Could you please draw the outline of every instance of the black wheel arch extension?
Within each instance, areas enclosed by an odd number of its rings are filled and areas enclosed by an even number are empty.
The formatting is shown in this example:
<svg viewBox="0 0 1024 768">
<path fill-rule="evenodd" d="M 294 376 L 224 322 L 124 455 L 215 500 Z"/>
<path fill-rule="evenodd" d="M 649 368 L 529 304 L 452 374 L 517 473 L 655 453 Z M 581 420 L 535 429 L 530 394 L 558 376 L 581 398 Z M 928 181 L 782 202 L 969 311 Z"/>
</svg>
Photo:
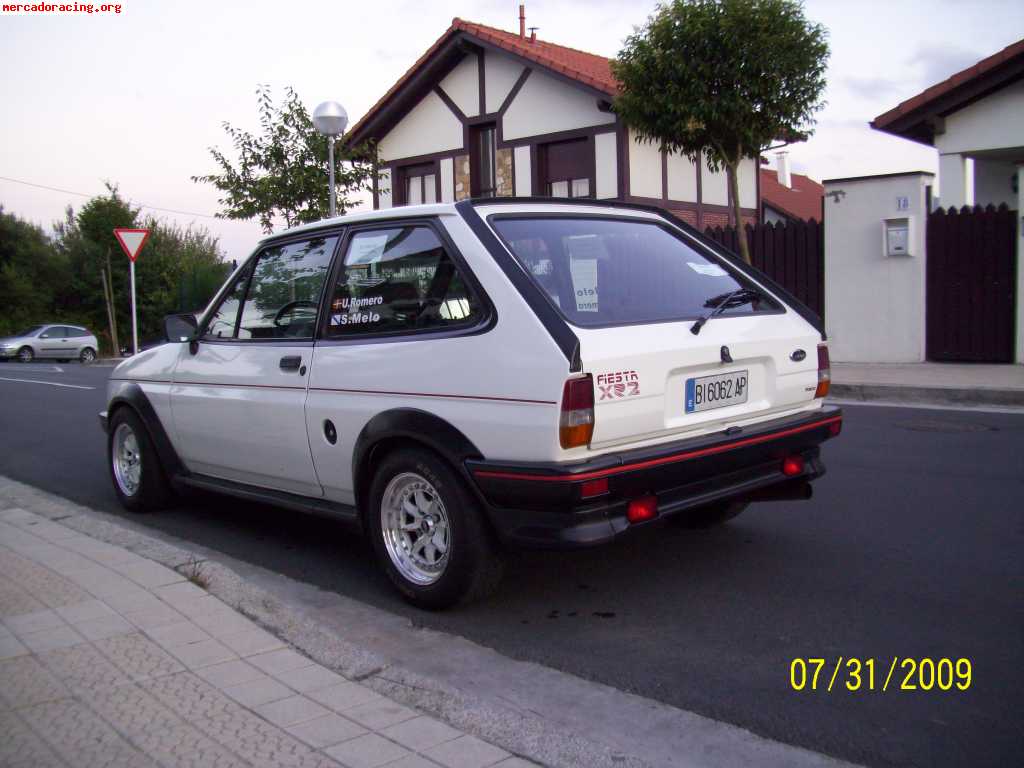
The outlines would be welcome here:
<svg viewBox="0 0 1024 768">
<path fill-rule="evenodd" d="M 187 474 L 185 468 L 171 442 L 154 408 L 142 388 L 136 383 L 130 383 L 123 387 L 111 401 L 108 406 L 108 424 L 112 421 L 117 411 L 122 408 L 129 408 L 140 418 L 147 429 L 165 472 L 169 478 Z"/>
<path fill-rule="evenodd" d="M 465 480 L 475 496 L 478 492 L 465 466 L 466 459 L 479 458 L 483 455 L 468 437 L 447 421 L 436 415 L 416 408 L 397 408 L 376 414 L 362 429 L 354 445 L 352 456 L 352 473 L 356 503 L 361 512 L 367 509 L 367 496 L 372 480 L 375 458 L 381 451 L 400 444 L 416 444 L 437 454 L 449 464 L 457 474 Z"/>
</svg>

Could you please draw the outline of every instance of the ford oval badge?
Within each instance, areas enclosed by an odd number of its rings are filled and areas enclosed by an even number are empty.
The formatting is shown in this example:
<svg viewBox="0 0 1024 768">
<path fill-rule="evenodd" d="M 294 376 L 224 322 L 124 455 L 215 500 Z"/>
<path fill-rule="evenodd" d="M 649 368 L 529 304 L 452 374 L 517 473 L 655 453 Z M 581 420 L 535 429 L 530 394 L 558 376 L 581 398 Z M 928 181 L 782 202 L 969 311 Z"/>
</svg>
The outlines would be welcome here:
<svg viewBox="0 0 1024 768">
<path fill-rule="evenodd" d="M 796 349 L 791 355 L 791 359 L 795 362 L 800 362 L 806 358 L 806 352 L 802 349 Z"/>
</svg>

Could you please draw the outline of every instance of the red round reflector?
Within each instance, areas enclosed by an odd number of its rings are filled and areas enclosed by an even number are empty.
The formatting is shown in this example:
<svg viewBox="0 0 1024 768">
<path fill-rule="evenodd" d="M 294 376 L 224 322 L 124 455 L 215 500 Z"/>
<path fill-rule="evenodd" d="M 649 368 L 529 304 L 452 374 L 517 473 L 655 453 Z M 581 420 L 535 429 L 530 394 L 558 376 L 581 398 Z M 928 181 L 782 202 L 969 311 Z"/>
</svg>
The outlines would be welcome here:
<svg viewBox="0 0 1024 768">
<path fill-rule="evenodd" d="M 631 500 L 628 506 L 627 513 L 627 518 L 629 522 L 634 524 L 652 519 L 657 516 L 657 498 L 653 495 L 648 495 Z"/>
<path fill-rule="evenodd" d="M 802 456 L 792 456 L 785 458 L 782 464 L 782 471 L 784 475 L 792 477 L 802 474 L 804 470 L 804 460 Z"/>
</svg>

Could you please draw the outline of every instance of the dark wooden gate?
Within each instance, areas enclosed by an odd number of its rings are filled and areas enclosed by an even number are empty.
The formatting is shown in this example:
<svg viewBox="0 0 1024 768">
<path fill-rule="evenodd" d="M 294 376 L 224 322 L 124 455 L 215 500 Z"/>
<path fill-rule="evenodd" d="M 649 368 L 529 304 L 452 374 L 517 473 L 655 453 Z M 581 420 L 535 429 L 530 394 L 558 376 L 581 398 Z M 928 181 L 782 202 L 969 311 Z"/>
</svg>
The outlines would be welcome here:
<svg viewBox="0 0 1024 768">
<path fill-rule="evenodd" d="M 937 361 L 1009 363 L 1014 359 L 1016 290 L 1016 213 L 1003 205 L 999 207 L 938 210 L 928 216 L 927 231 L 926 301 L 926 351 L 928 359 Z"/>
<path fill-rule="evenodd" d="M 824 318 L 824 251 L 823 228 L 816 220 L 782 222 L 775 224 L 759 224 L 745 227 L 751 254 L 751 263 L 785 288 L 820 316 Z M 739 252 L 736 227 L 708 228 L 705 234 L 735 252 Z"/>
</svg>

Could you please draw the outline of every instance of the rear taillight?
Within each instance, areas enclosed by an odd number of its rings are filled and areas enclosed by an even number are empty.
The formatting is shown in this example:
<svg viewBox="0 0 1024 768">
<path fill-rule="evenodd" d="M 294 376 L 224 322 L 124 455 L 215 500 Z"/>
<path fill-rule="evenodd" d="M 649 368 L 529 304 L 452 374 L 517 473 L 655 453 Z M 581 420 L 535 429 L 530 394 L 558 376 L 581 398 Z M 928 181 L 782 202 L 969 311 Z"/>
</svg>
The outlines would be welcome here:
<svg viewBox="0 0 1024 768">
<path fill-rule="evenodd" d="M 818 382 L 814 397 L 817 398 L 823 398 L 829 394 L 831 377 L 830 370 L 830 364 L 828 348 L 826 344 L 819 344 L 817 349 L 818 355 Z"/>
<path fill-rule="evenodd" d="M 567 380 L 564 386 L 560 416 L 559 431 L 560 445 L 565 449 L 588 445 L 592 436 L 594 424 L 594 403 L 593 382 L 590 374 L 583 377 Z"/>
</svg>

